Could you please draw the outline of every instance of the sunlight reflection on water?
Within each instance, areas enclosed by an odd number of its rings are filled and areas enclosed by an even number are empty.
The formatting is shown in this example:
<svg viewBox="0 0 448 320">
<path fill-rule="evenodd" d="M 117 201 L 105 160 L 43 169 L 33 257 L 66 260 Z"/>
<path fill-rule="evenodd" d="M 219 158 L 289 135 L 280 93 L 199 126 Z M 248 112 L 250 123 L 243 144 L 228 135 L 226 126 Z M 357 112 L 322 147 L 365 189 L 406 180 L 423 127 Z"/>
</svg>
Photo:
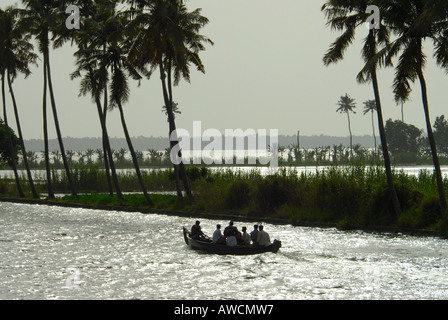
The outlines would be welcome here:
<svg viewBox="0 0 448 320">
<path fill-rule="evenodd" d="M 283 245 L 279 252 L 252 256 L 224 256 L 210 255 L 190 250 L 183 241 L 181 227 L 192 225 L 192 219 L 178 217 L 64 208 L 4 203 L 0 203 L 0 299 L 448 299 L 448 241 L 436 238 L 354 232 L 343 232 L 332 229 L 309 228 L 264 224 L 272 238 L 280 239 Z M 226 221 L 202 219 L 201 224 L 206 233 L 211 234 L 217 222 L 226 225 Z M 238 227 L 245 225 L 250 229 L 251 223 L 235 222 Z"/>
</svg>

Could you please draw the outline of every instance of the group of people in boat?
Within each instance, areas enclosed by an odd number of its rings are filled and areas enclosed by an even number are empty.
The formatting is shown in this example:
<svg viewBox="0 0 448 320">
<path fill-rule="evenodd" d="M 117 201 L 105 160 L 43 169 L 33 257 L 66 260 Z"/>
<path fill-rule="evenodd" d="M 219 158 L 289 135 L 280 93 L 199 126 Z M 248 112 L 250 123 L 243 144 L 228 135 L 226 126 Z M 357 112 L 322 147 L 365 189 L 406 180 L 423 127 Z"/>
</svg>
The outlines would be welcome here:
<svg viewBox="0 0 448 320">
<path fill-rule="evenodd" d="M 221 244 L 229 246 L 235 246 L 239 245 L 246 246 L 267 246 L 271 244 L 270 236 L 264 229 L 263 225 L 254 224 L 253 228 L 255 228 L 248 234 L 247 229 L 244 225 L 240 232 L 236 226 L 235 227 L 233 221 L 230 221 L 228 226 L 221 230 L 221 225 L 217 223 L 216 229 L 213 234 L 211 241 L 214 243 Z M 196 221 L 196 223 L 192 226 L 190 234 L 191 238 L 199 240 L 201 239 L 205 240 L 210 238 L 204 234 L 202 230 L 200 225 L 200 221 Z"/>
</svg>

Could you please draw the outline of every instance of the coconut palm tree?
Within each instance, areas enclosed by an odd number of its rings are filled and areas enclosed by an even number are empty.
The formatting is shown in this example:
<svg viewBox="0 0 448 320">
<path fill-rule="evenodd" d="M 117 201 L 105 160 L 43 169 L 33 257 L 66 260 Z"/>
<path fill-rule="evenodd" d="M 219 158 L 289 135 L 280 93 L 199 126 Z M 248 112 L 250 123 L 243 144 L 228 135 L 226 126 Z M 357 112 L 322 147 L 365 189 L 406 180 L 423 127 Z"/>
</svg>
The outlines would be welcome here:
<svg viewBox="0 0 448 320">
<path fill-rule="evenodd" d="M 398 217 L 401 213 L 401 208 L 393 181 L 390 156 L 388 148 L 382 112 L 382 107 L 377 76 L 377 70 L 379 65 L 379 61 L 371 62 L 372 58 L 377 55 L 378 45 L 387 45 L 389 42 L 389 30 L 380 24 L 379 29 L 370 28 L 367 36 L 364 40 L 362 52 L 362 58 L 366 65 L 357 76 L 357 80 L 362 83 L 370 81 L 372 84 L 377 110 L 378 125 L 386 174 L 389 189 L 394 211 Z M 367 18 L 366 12 L 368 4 L 376 4 L 371 1 L 357 1 L 329 0 L 323 5 L 322 9 L 325 13 L 329 24 L 333 30 L 343 31 L 343 34 L 335 40 L 325 55 L 324 60 L 325 65 L 338 62 L 343 59 L 345 51 L 355 38 L 356 27 L 364 26 Z"/>
<path fill-rule="evenodd" d="M 6 50 L 10 41 L 9 36 L 12 28 L 13 28 L 11 20 L 8 13 L 0 9 L 0 58 L 1 56 L 0 64 L 1 86 L 1 90 L 3 110 L 3 120 L 5 128 L 8 148 L 9 154 L 11 158 L 10 163 L 14 173 L 17 189 L 20 197 L 25 197 L 20 181 L 17 169 L 16 162 L 17 162 L 15 149 L 13 143 L 13 139 L 8 123 L 6 104 L 5 82 L 6 74 L 6 68 L 7 62 L 6 58 L 3 54 Z"/>
<path fill-rule="evenodd" d="M 434 134 L 432 127 L 430 115 L 426 80 L 423 72 L 427 58 L 423 49 L 423 43 L 426 38 L 438 40 L 440 35 L 444 30 L 443 25 L 446 32 L 446 22 L 448 18 L 446 4 L 440 1 L 412 0 L 395 2 L 380 1 L 382 12 L 386 23 L 397 36 L 396 40 L 377 55 L 376 59 L 382 59 L 386 53 L 386 63 L 391 64 L 394 57 L 398 55 L 398 62 L 395 68 L 395 76 L 393 84 L 394 93 L 396 101 L 407 101 L 412 90 L 411 84 L 418 80 L 420 84 L 422 100 L 428 138 L 435 170 L 435 174 L 442 212 L 447 211 L 447 203 Z M 436 57 L 441 57 L 436 50 Z"/>
<path fill-rule="evenodd" d="M 197 70 L 204 72 L 204 67 L 199 56 L 200 51 L 205 50 L 204 43 L 214 44 L 211 40 L 199 33 L 200 29 L 208 23 L 208 19 L 200 14 L 200 9 L 189 12 L 186 7 L 183 0 L 129 0 L 133 8 L 129 11 L 133 18 L 128 27 L 135 35 L 128 59 L 132 64 L 149 64 L 152 71 L 159 69 L 163 95 L 169 126 L 169 132 L 171 151 L 177 144 L 174 103 L 173 96 L 173 85 L 177 85 L 181 79 L 190 80 L 190 65 L 196 66 Z M 182 198 L 179 181 L 179 175 L 183 183 L 188 198 L 193 202 L 193 198 L 183 163 L 181 160 L 178 166 L 173 163 L 176 179 L 178 199 Z M 181 151 L 176 155 L 182 160 Z"/>
<path fill-rule="evenodd" d="M 120 113 L 120 117 L 125 137 L 131 156 L 140 186 L 147 202 L 151 205 L 154 205 L 148 194 L 143 179 L 138 162 L 138 159 L 131 140 L 124 115 L 123 104 L 129 99 L 129 88 L 127 78 L 129 76 L 139 81 L 141 77 L 136 68 L 126 62 L 129 46 L 120 30 L 122 30 L 126 22 L 116 16 L 110 18 L 105 24 L 107 36 L 106 51 L 100 50 L 98 60 L 102 67 L 106 69 L 110 69 L 111 78 L 110 85 L 110 108 L 118 107 Z"/>
<path fill-rule="evenodd" d="M 1 33 L 3 37 L 0 57 L 3 73 L 6 77 L 15 115 L 16 125 L 22 151 L 23 162 L 25 166 L 29 183 L 33 198 L 40 198 L 34 185 L 33 179 L 29 165 L 21 127 L 17 104 L 12 83 L 19 73 L 23 73 L 26 77 L 31 74 L 29 65 L 36 63 L 37 56 L 33 51 L 33 46 L 29 41 L 29 37 L 23 31 L 19 29 L 18 20 L 18 15 L 19 11 L 11 6 L 1 13 L 2 19 L 2 24 Z"/>
<path fill-rule="evenodd" d="M 30 34 L 34 35 L 38 43 L 38 48 L 43 57 L 44 86 L 43 99 L 43 116 L 45 156 L 48 190 L 48 196 L 54 199 L 54 193 L 52 188 L 50 166 L 48 143 L 47 114 L 47 88 L 49 89 L 52 112 L 60 150 L 70 189 L 72 194 L 76 195 L 75 188 L 67 160 L 58 118 L 55 98 L 52 81 L 50 58 L 50 42 L 51 44 L 50 34 L 54 31 L 53 29 L 64 23 L 66 17 L 65 12 L 57 9 L 64 7 L 66 1 L 60 0 L 22 0 L 25 6 L 25 10 L 21 10 L 21 24 L 27 29 Z"/>
<path fill-rule="evenodd" d="M 85 68 L 93 70 L 95 63 L 101 77 L 105 100 L 107 97 L 107 85 L 109 82 L 110 96 L 109 102 L 111 109 L 115 107 L 119 109 L 122 126 L 138 179 L 146 200 L 151 206 L 153 203 L 147 192 L 139 166 L 137 156 L 132 143 L 126 123 L 122 104 L 127 101 L 129 97 L 128 75 L 138 80 L 142 79 L 137 69 L 131 65 L 126 63 L 126 57 L 129 46 L 122 31 L 126 22 L 123 15 L 118 17 L 115 10 L 118 1 L 108 0 L 103 0 L 88 8 L 87 12 L 91 15 L 86 24 L 87 28 L 83 35 L 78 37 L 78 41 L 84 49 L 77 51 L 81 69 Z M 105 125 L 105 118 L 106 110 L 104 110 L 102 117 Z M 73 77 L 79 76 L 79 72 L 74 72 Z M 108 157 L 106 153 L 105 158 Z"/>
<path fill-rule="evenodd" d="M 377 153 L 377 146 L 375 129 L 374 122 L 374 112 L 378 111 L 377 110 L 376 101 L 374 100 L 368 100 L 364 102 L 363 116 L 364 115 L 370 112 L 371 114 L 372 128 L 373 132 L 374 144 L 374 151 L 376 155 Z"/>
<path fill-rule="evenodd" d="M 348 126 L 350 138 L 350 158 L 352 159 L 353 155 L 352 150 L 352 133 L 351 129 L 350 112 L 357 113 L 353 110 L 356 108 L 355 100 L 353 99 L 346 93 L 345 95 L 340 97 L 340 99 L 337 104 L 339 106 L 336 111 L 342 113 L 340 114 L 345 113 L 347 114 Z"/>
<path fill-rule="evenodd" d="M 102 131 L 102 139 L 104 154 L 104 159 L 109 189 L 109 195 L 113 195 L 112 181 L 114 186 L 119 200 L 123 202 L 123 197 L 116 172 L 116 168 L 108 134 L 106 120 L 107 109 L 109 100 L 107 87 L 108 77 L 108 73 L 104 66 L 99 64 L 97 58 L 100 50 L 104 52 L 107 40 L 102 25 L 114 13 L 115 5 L 115 1 L 102 0 L 96 2 L 96 6 L 88 2 L 81 9 L 85 18 L 83 22 L 85 26 L 74 36 L 79 49 L 75 54 L 77 69 L 71 76 L 74 79 L 82 76 L 80 95 L 85 95 L 90 94 L 96 105 Z M 71 39 L 65 35 L 59 39 L 58 44 L 62 44 L 66 40 Z M 109 173 L 110 168 L 111 177 Z"/>
</svg>

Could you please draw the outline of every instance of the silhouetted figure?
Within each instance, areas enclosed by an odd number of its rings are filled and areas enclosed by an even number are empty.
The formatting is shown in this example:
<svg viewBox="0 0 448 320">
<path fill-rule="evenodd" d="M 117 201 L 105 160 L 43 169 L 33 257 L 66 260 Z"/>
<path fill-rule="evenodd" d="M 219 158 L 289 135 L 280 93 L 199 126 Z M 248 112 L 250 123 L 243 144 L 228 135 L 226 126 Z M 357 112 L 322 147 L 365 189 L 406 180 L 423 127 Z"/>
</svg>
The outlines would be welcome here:
<svg viewBox="0 0 448 320">
<path fill-rule="evenodd" d="M 256 245 L 258 244 L 258 234 L 259 232 L 258 227 L 259 227 L 258 225 L 254 225 L 254 230 L 250 233 L 251 239 L 253 244 Z"/>
<path fill-rule="evenodd" d="M 195 225 L 192 226 L 191 231 L 191 238 L 194 239 L 199 239 L 204 238 L 204 234 L 201 229 L 200 225 L 200 221 L 196 221 Z"/>
</svg>

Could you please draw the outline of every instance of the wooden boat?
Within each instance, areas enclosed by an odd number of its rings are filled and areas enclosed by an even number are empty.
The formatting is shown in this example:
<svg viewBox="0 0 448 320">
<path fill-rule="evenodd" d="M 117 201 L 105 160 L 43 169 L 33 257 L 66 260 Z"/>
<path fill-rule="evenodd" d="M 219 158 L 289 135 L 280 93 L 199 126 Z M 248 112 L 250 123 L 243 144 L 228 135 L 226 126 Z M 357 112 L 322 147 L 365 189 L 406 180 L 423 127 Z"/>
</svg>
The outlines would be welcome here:
<svg viewBox="0 0 448 320">
<path fill-rule="evenodd" d="M 183 231 L 184 239 L 186 243 L 190 248 L 203 251 L 209 253 L 224 255 L 248 255 L 259 254 L 267 252 L 271 252 L 276 253 L 281 246 L 281 241 L 275 239 L 271 245 L 267 246 L 243 246 L 239 245 L 235 246 L 228 246 L 224 244 L 218 244 L 214 243 L 209 239 L 197 240 L 190 238 L 190 232 L 187 228 L 183 227 Z"/>
</svg>

